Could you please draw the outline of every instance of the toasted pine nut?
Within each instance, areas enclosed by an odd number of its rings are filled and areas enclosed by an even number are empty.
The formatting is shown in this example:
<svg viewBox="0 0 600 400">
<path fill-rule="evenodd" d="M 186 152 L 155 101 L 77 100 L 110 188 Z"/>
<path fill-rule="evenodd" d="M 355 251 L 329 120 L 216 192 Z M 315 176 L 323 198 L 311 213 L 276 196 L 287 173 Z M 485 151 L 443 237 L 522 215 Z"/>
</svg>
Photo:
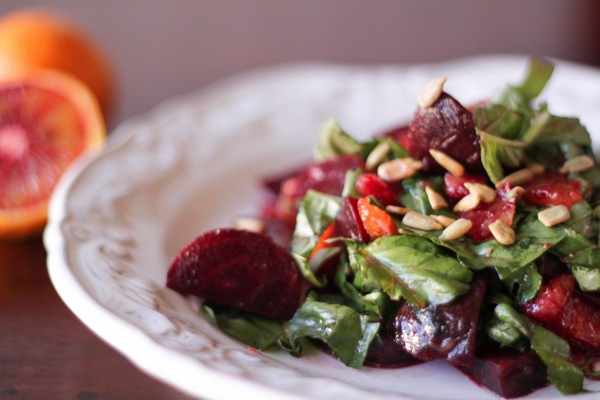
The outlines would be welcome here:
<svg viewBox="0 0 600 400">
<path fill-rule="evenodd" d="M 580 155 L 565 162 L 560 169 L 559 172 L 563 174 L 573 172 L 579 172 L 584 171 L 594 166 L 595 162 L 593 158 L 588 155 Z"/>
<path fill-rule="evenodd" d="M 431 206 L 434 210 L 438 210 L 443 208 L 447 208 L 448 204 L 442 195 L 437 192 L 430 187 L 431 186 L 426 186 L 425 190 L 427 194 L 429 202 Z"/>
<path fill-rule="evenodd" d="M 470 193 L 477 193 L 480 195 L 481 199 L 484 203 L 489 203 L 495 200 L 497 194 L 494 189 L 484 184 L 473 182 L 465 182 L 464 185 Z"/>
<path fill-rule="evenodd" d="M 449 241 L 457 239 L 461 237 L 467 233 L 472 227 L 472 223 L 469 219 L 460 218 L 450 225 L 443 230 L 442 234 L 438 238 L 439 240 L 444 241 Z"/>
<path fill-rule="evenodd" d="M 562 205 L 558 205 L 546 209 L 538 213 L 538 220 L 546 226 L 550 227 L 561 223 L 567 221 L 570 217 L 570 211 L 566 206 Z"/>
<path fill-rule="evenodd" d="M 460 200 L 456 203 L 453 209 L 454 212 L 460 212 L 467 211 L 471 210 L 475 208 L 479 205 L 481 201 L 481 197 L 478 193 L 474 192 L 465 196 Z"/>
<path fill-rule="evenodd" d="M 238 217 L 234 222 L 234 228 L 248 231 L 260 233 L 265 230 L 265 225 L 264 221 L 256 218 L 246 217 Z"/>
<path fill-rule="evenodd" d="M 490 231 L 496 240 L 500 243 L 504 245 L 510 245 L 514 243 L 516 239 L 516 234 L 514 230 L 508 225 L 499 219 L 490 224 L 489 227 Z"/>
<path fill-rule="evenodd" d="M 543 165 L 539 164 L 533 164 L 526 167 L 532 171 L 534 175 L 538 175 L 543 173 L 545 171 L 545 167 Z"/>
<path fill-rule="evenodd" d="M 430 215 L 429 216 L 441 224 L 443 227 L 447 227 L 451 225 L 452 223 L 456 221 L 457 220 L 453 218 L 448 216 L 442 215 L 432 215 L 434 214 Z"/>
<path fill-rule="evenodd" d="M 436 230 L 444 228 L 442 225 L 432 218 L 426 215 L 419 213 L 415 211 L 410 211 L 405 214 L 402 220 L 403 224 L 413 228 L 424 230 Z"/>
<path fill-rule="evenodd" d="M 519 186 L 515 186 L 510 190 L 506 196 L 506 199 L 509 199 L 516 196 L 519 197 L 525 192 L 525 189 L 523 187 Z"/>
<path fill-rule="evenodd" d="M 385 162 L 379 165 L 377 172 L 378 176 L 385 181 L 390 182 L 396 182 L 412 176 L 419 170 L 423 168 L 422 162 L 409 157 L 408 158 L 396 159 Z"/>
<path fill-rule="evenodd" d="M 443 87 L 448 77 L 442 76 L 429 81 L 418 95 L 418 103 L 420 107 L 425 108 L 431 107 L 439 97 L 443 91 Z"/>
<path fill-rule="evenodd" d="M 523 168 L 512 173 L 506 176 L 501 180 L 496 183 L 496 188 L 501 188 L 504 184 L 509 183 L 514 186 L 519 185 L 526 183 L 530 181 L 534 178 L 534 174 L 531 169 L 527 168 Z"/>
<path fill-rule="evenodd" d="M 434 159 L 437 162 L 444 168 L 454 176 L 460 176 L 464 175 L 465 171 L 464 167 L 457 161 L 445 153 L 439 150 L 435 149 L 429 149 L 429 153 Z"/>
<path fill-rule="evenodd" d="M 382 141 L 370 152 L 365 162 L 365 166 L 367 170 L 373 170 L 381 163 L 385 160 L 391 148 L 389 141 Z"/>
<path fill-rule="evenodd" d="M 392 205 L 389 205 L 385 207 L 385 209 L 386 211 L 392 214 L 399 215 L 405 215 L 407 212 L 412 211 L 408 208 L 399 206 Z"/>
</svg>

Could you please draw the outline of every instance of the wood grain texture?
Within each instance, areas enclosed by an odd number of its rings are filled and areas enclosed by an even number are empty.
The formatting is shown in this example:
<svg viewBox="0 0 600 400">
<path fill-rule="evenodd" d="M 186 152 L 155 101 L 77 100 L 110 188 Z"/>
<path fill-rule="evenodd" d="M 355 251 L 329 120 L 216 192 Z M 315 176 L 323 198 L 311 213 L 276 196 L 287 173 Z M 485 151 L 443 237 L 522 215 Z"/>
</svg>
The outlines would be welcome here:
<svg viewBox="0 0 600 400">
<path fill-rule="evenodd" d="M 146 375 L 135 367 L 130 362 L 99 339 L 80 322 L 64 304 L 52 286 L 46 270 L 46 254 L 40 238 L 26 242 L 0 242 L 0 399 L 70 399 L 89 400 L 112 399 L 190 399 L 192 398 Z"/>
</svg>

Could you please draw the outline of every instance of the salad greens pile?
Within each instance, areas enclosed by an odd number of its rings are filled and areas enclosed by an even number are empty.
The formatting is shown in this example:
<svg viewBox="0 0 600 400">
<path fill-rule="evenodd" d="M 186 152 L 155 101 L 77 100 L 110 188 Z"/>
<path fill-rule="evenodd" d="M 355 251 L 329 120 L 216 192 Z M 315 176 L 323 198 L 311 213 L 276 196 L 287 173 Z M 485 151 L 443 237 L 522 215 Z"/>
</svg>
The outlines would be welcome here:
<svg viewBox="0 0 600 400">
<path fill-rule="evenodd" d="M 294 231 L 289 250 L 312 289 L 291 320 L 279 321 L 208 303 L 202 308 L 223 331 L 251 347 L 261 350 L 277 347 L 299 357 L 310 339 L 324 343 L 337 358 L 350 367 L 362 368 L 371 344 L 379 340 L 381 331 L 396 311 L 399 303 L 408 302 L 419 308 L 447 304 L 469 292 L 475 275 L 486 270 L 490 277 L 479 321 L 478 341 L 493 341 L 501 347 L 519 350 L 533 349 L 546 366 L 550 382 L 564 393 L 581 392 L 584 378 L 583 370 L 574 363 L 571 347 L 566 340 L 520 312 L 523 305 L 535 298 L 544 282 L 535 262 L 545 255 L 552 255 L 567 264 L 581 291 L 600 291 L 599 217 L 600 213 L 600 169 L 596 163 L 586 170 L 568 173 L 568 178 L 579 181 L 582 199 L 570 207 L 570 218 L 564 223 L 549 227 L 539 221 L 537 215 L 542 208 L 517 200 L 513 226 L 516 236 L 514 244 L 504 245 L 493 239 L 478 241 L 467 235 L 448 241 L 438 239 L 443 230 L 422 230 L 402 224 L 401 218 L 394 218 L 399 234 L 380 236 L 369 242 L 336 236 L 325 241 L 330 245 L 313 255 L 314 249 L 326 229 L 336 218 L 345 197 L 360 197 L 356 189 L 356 180 L 361 170 L 348 170 L 342 195 L 336 196 L 310 189 L 298 204 Z M 556 160 L 566 161 L 583 154 L 594 157 L 589 133 L 577 118 L 553 115 L 546 103 L 536 100 L 552 75 L 553 66 L 538 60 L 532 60 L 528 75 L 520 85 L 507 87 L 495 99 L 471 109 L 481 150 L 481 163 L 491 184 L 499 183 L 508 173 L 525 165 L 537 164 L 556 170 Z M 345 155 L 357 155 L 364 159 L 382 142 L 390 143 L 388 159 L 408 157 L 408 150 L 390 136 L 380 136 L 361 142 L 342 129 L 333 119 L 324 124 L 313 158 L 318 162 Z M 445 215 L 456 218 L 451 208 L 434 210 L 429 201 L 424 182 L 443 194 L 444 175 L 432 176 L 420 172 L 402 181 L 398 199 L 402 206 L 426 215 Z M 317 273 L 331 259 L 335 265 L 328 274 Z M 383 207 L 373 198 L 372 203 Z"/>
</svg>

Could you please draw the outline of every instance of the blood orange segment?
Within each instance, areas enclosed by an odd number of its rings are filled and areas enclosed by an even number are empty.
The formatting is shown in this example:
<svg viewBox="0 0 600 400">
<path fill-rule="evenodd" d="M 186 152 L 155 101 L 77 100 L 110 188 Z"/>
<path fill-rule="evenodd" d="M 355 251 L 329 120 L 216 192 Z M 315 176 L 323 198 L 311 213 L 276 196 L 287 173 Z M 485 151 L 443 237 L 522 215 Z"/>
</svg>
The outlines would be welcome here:
<svg viewBox="0 0 600 400">
<path fill-rule="evenodd" d="M 105 139 L 105 126 L 97 101 L 86 86 L 75 79 L 59 73 L 38 70 L 0 79 L 0 237 L 21 237 L 39 233 L 45 224 L 49 197 L 62 174 L 71 163 L 86 151 L 100 148 Z"/>
</svg>

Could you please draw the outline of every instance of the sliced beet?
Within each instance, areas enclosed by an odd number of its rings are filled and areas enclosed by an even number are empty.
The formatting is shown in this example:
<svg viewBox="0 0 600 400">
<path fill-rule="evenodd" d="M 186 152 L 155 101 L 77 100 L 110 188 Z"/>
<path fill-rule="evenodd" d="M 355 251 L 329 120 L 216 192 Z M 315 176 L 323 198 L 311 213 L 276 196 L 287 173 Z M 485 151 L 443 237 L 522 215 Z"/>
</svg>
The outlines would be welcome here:
<svg viewBox="0 0 600 400">
<path fill-rule="evenodd" d="M 447 93 L 443 92 L 433 105 L 425 108 L 419 106 L 410 122 L 407 136 L 409 153 L 414 157 L 422 160 L 426 170 L 433 172 L 444 171 L 429 154 L 429 149 L 436 149 L 445 153 L 461 163 L 469 172 L 482 171 L 479 140 L 471 112 L 461 105 L 457 100 Z"/>
<path fill-rule="evenodd" d="M 357 207 L 358 199 L 354 198 L 347 198 L 349 197 L 343 199 L 341 207 L 336 217 L 336 228 L 333 236 L 343 237 L 367 243 L 370 239 L 370 238 L 363 225 Z"/>
<path fill-rule="evenodd" d="M 532 350 L 522 353 L 507 349 L 482 350 L 477 353 L 470 367 L 464 367 L 460 369 L 479 385 L 504 398 L 513 398 L 523 396 L 548 384 L 547 369 L 545 365 Z"/>
<path fill-rule="evenodd" d="M 167 287 L 185 295 L 190 294 L 217 304 L 277 319 L 288 319 L 292 317 L 299 306 L 301 298 L 301 278 L 295 261 L 287 251 L 264 234 L 232 229 L 216 229 L 201 235 L 186 246 L 173 261 L 167 276 Z"/>
<path fill-rule="evenodd" d="M 449 303 L 440 305 L 431 305 L 424 308 L 419 308 L 407 302 L 401 307 L 394 320 L 393 325 L 395 341 L 416 358 L 426 361 L 437 359 L 443 359 L 454 365 L 470 367 L 474 357 L 480 310 L 487 287 L 486 281 L 483 275 L 479 275 L 472 283 L 470 291 Z"/>
<path fill-rule="evenodd" d="M 402 346 L 395 342 L 394 338 L 390 334 L 390 329 L 386 329 L 383 326 L 379 333 L 379 337 L 372 341 L 367 353 L 364 363 L 368 366 L 380 368 L 400 368 L 422 363 L 423 361 L 416 358 L 409 354 Z"/>
</svg>

